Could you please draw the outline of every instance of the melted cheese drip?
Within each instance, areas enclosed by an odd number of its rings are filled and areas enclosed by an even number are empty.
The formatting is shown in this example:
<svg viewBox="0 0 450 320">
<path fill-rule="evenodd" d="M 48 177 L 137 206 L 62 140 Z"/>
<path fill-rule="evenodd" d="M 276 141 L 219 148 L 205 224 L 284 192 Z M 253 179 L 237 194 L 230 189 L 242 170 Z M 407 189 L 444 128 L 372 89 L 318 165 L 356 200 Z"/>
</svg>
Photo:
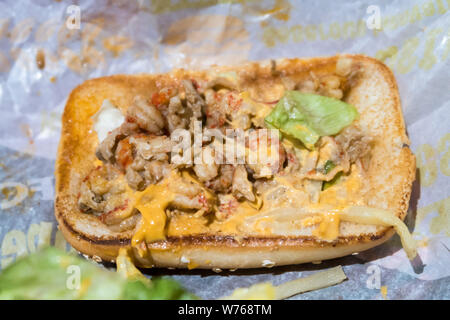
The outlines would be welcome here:
<svg viewBox="0 0 450 320">
<path fill-rule="evenodd" d="M 175 195 L 170 189 L 169 186 L 170 181 L 174 179 L 175 174 L 171 174 L 168 178 L 164 179 L 160 184 L 147 187 L 143 192 L 136 192 L 133 196 L 134 207 L 141 212 L 142 220 L 138 230 L 137 230 L 132 239 L 132 245 L 135 246 L 144 240 L 148 242 L 165 239 L 165 227 L 167 218 L 165 210 L 170 203 L 174 199 Z"/>
<path fill-rule="evenodd" d="M 320 216 L 311 216 L 313 217 L 308 217 L 301 220 L 301 225 L 303 228 L 310 227 L 317 224 L 321 223 L 323 220 L 324 219 Z"/>
<path fill-rule="evenodd" d="M 206 219 L 201 217 L 192 217 L 191 215 L 181 216 L 177 216 L 168 223 L 167 220 L 166 210 L 169 205 L 174 199 L 176 195 L 170 188 L 170 184 L 175 184 L 182 177 L 174 171 L 166 178 L 158 184 L 148 186 L 144 191 L 136 192 L 131 196 L 134 208 L 141 212 L 143 219 L 138 229 L 135 233 L 132 239 L 132 245 L 136 246 L 143 241 L 150 242 L 165 239 L 166 235 L 176 236 L 197 234 L 207 232 Z M 194 183 L 198 183 L 188 172 L 184 171 L 181 174 L 183 178 Z M 204 189 L 207 201 L 214 197 L 210 192 Z"/>
<path fill-rule="evenodd" d="M 318 238 L 329 241 L 335 240 L 339 235 L 340 218 L 338 213 L 334 212 L 329 212 L 322 215 L 320 225 L 311 233 Z"/>
<path fill-rule="evenodd" d="M 152 185 L 142 192 L 136 192 L 132 195 L 134 207 L 140 211 L 143 217 L 143 221 L 133 237 L 132 242 L 134 247 L 143 241 L 148 242 L 165 239 L 166 235 L 176 236 L 215 232 L 226 234 L 241 234 L 240 228 L 248 217 L 270 210 L 279 205 L 279 201 L 271 201 L 267 199 L 267 192 L 260 197 L 256 203 L 241 202 L 231 217 L 224 221 L 215 221 L 208 226 L 205 218 L 200 217 L 184 216 L 176 216 L 167 224 L 166 209 L 175 196 L 168 186 L 170 182 L 174 183 L 181 177 L 173 172 L 170 176 L 157 185 Z M 340 218 L 338 212 L 328 212 L 318 215 L 302 219 L 299 226 L 303 228 L 318 225 L 313 231 L 313 235 L 318 238 L 329 241 L 335 240 L 339 235 Z M 336 196 L 340 189 L 346 190 L 348 194 L 355 193 L 360 186 L 360 174 L 351 174 L 338 188 L 332 187 L 321 193 L 320 202 L 316 206 L 321 206 L 325 204 L 332 204 L 341 208 L 346 206 L 349 202 L 353 202 L 354 197 L 344 198 Z M 277 182 L 286 188 L 287 199 L 285 205 L 302 205 L 299 196 L 304 191 L 295 188 L 288 177 L 276 177 Z M 271 234 L 270 226 L 272 217 L 255 224 L 255 231 L 262 234 Z M 199 182 L 187 172 L 182 172 L 182 177 L 197 184 Z M 213 197 L 212 193 L 206 192 L 207 198 Z"/>
</svg>

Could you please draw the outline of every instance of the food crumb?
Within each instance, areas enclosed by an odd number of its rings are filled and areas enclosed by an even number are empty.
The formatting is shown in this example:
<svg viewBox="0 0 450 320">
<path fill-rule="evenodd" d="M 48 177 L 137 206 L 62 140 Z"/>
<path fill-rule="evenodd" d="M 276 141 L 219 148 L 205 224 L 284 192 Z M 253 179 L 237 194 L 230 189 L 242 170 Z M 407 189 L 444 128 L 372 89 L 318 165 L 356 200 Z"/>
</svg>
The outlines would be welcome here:
<svg viewBox="0 0 450 320">
<path fill-rule="evenodd" d="M 38 68 L 42 70 L 43 69 L 45 68 L 45 55 L 43 50 L 39 49 L 36 55 L 36 63 Z"/>
<path fill-rule="evenodd" d="M 12 193 L 10 189 L 6 188 L 3 188 L 1 191 L 2 194 L 4 195 L 5 199 L 8 199 L 11 193 Z"/>
<path fill-rule="evenodd" d="M 57 77 L 53 76 L 50 78 L 50 82 L 55 83 L 56 82 L 56 78 Z"/>
</svg>

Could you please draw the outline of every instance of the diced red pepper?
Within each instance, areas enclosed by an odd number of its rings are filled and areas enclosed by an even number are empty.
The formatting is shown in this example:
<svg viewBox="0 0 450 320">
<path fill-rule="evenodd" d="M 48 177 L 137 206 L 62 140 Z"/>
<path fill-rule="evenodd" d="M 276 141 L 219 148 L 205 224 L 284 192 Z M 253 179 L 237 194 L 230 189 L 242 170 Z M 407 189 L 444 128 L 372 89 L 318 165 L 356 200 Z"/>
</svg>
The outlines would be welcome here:
<svg viewBox="0 0 450 320">
<path fill-rule="evenodd" d="M 117 161 L 121 168 L 124 170 L 126 169 L 128 165 L 130 165 L 133 161 L 132 149 L 132 145 L 129 143 L 129 139 L 124 139 L 119 142 L 117 149 Z"/>
</svg>

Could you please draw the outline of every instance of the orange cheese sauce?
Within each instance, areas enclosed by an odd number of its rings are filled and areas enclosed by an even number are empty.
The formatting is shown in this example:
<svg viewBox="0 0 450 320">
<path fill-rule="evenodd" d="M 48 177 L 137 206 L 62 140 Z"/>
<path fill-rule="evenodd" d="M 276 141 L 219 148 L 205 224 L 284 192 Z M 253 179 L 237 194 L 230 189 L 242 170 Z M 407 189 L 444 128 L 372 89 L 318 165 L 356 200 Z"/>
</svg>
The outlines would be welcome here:
<svg viewBox="0 0 450 320">
<path fill-rule="evenodd" d="M 315 204 L 305 203 L 304 190 L 295 188 L 288 177 L 276 177 L 278 185 L 286 189 L 284 193 L 285 198 L 282 202 L 276 198 L 272 199 L 267 197 L 267 194 L 262 194 L 254 204 L 246 201 L 241 202 L 229 218 L 223 221 L 205 216 L 196 217 L 191 214 L 180 214 L 174 215 L 168 220 L 166 210 L 175 195 L 168 187 L 170 182 L 175 183 L 179 175 L 174 173 L 157 185 L 152 185 L 142 192 L 135 192 L 132 196 L 134 205 L 142 214 L 143 220 L 137 231 L 133 237 L 132 242 L 135 246 L 144 240 L 148 242 L 165 239 L 166 235 L 171 236 L 182 236 L 199 234 L 216 233 L 225 235 L 242 234 L 242 227 L 249 217 L 283 207 L 298 207 L 307 206 L 317 209 L 326 206 L 342 208 L 348 205 L 358 204 L 360 196 L 358 191 L 362 186 L 361 176 L 355 166 L 350 174 L 337 184 L 321 192 L 319 202 Z M 338 212 L 325 212 L 291 222 L 293 226 L 301 228 L 316 226 L 311 235 L 330 242 L 339 236 L 340 218 Z M 268 235 L 273 233 L 270 225 L 277 219 L 272 216 L 263 216 L 254 223 L 252 233 Z M 196 180 L 186 172 L 182 172 L 182 176 L 196 183 Z M 207 197 L 215 197 L 212 193 Z"/>
<path fill-rule="evenodd" d="M 165 229 L 167 218 L 165 210 L 173 199 L 174 199 L 175 195 L 169 188 L 169 182 L 176 180 L 177 174 L 173 172 L 169 177 L 165 179 L 159 184 L 155 185 L 151 185 L 143 191 L 134 193 L 132 197 L 134 207 L 141 212 L 142 218 L 140 225 L 132 238 L 132 245 L 137 245 L 144 240 L 148 242 L 165 239 Z"/>
<path fill-rule="evenodd" d="M 318 227 L 312 232 L 313 235 L 321 239 L 331 241 L 335 239 L 339 236 L 339 231 L 340 221 L 339 214 L 334 212 L 328 212 L 323 214 L 321 218 L 322 218 L 320 223 Z"/>
<path fill-rule="evenodd" d="M 168 223 L 168 227 L 167 232 L 168 236 L 180 236 L 206 233 L 210 230 L 207 225 L 208 221 L 205 217 L 195 217 L 191 215 L 187 214 L 185 215 L 174 215 Z"/>
</svg>

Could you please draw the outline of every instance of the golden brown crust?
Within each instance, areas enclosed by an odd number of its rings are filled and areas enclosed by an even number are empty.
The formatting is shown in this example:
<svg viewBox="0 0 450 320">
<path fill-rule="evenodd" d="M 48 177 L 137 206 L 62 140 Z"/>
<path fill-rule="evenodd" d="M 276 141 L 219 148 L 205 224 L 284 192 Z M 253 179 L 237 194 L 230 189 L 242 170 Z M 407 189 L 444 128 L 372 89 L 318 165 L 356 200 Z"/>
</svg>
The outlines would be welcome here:
<svg viewBox="0 0 450 320">
<path fill-rule="evenodd" d="M 96 218 L 79 212 L 77 205 L 78 188 L 81 180 L 93 166 L 97 141 L 96 133 L 91 130 L 92 122 L 91 117 L 98 109 L 104 99 L 108 99 L 124 112 L 136 94 L 149 98 L 158 89 L 157 84 L 164 86 L 181 78 L 204 78 L 207 71 L 194 71 L 176 70 L 167 75 L 118 75 L 90 80 L 75 88 L 70 95 L 63 116 L 63 125 L 56 165 L 56 187 L 55 214 L 60 228 L 68 242 L 78 250 L 90 256 L 98 256 L 105 260 L 114 260 L 120 247 L 130 246 L 131 232 L 113 233 Z M 260 267 L 265 259 L 280 265 L 329 259 L 368 249 L 384 242 L 392 236 L 393 229 L 379 227 L 368 233 L 355 232 L 353 236 L 339 237 L 335 242 L 328 242 L 309 237 L 262 237 L 236 238 L 231 236 L 209 235 L 198 235 L 179 237 L 169 237 L 165 240 L 148 244 L 149 254 L 143 258 L 136 253 L 136 263 L 142 266 L 187 267 L 186 263 L 179 260 L 184 255 L 199 268 L 245 268 Z M 360 55 L 342 55 L 359 64 L 361 69 L 361 79 L 350 92 L 346 100 L 356 106 L 361 114 L 361 126 L 368 125 L 379 142 L 375 147 L 375 155 L 369 172 L 370 182 L 374 191 L 372 201 L 394 211 L 403 220 L 407 212 L 412 183 L 415 177 L 415 159 L 409 148 L 409 141 L 406 135 L 397 86 L 392 72 L 382 63 L 375 59 Z M 326 73 L 334 68 L 338 57 L 325 58 L 278 60 L 275 73 L 287 75 L 301 75 L 312 69 L 318 73 Z M 220 67 L 219 70 L 236 70 L 249 84 L 257 86 L 259 82 L 276 82 L 276 75 L 269 62 L 259 62 L 237 67 Z"/>
</svg>

